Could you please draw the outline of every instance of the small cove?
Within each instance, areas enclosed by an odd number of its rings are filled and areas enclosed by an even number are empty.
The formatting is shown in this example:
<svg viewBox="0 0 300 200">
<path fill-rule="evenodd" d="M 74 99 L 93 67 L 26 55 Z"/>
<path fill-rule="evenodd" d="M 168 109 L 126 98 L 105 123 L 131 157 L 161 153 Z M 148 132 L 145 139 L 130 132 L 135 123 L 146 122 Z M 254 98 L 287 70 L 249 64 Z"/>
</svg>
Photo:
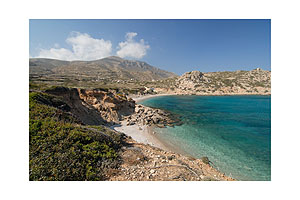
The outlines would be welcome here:
<svg viewBox="0 0 300 200">
<path fill-rule="evenodd" d="M 240 96 L 162 96 L 143 100 L 140 103 L 147 106 L 164 109 L 180 116 L 183 125 L 179 126 L 163 128 L 156 128 L 157 135 L 155 136 L 171 147 L 178 148 L 192 156 L 199 158 L 203 156 L 208 156 L 211 161 L 216 165 L 219 170 L 239 180 L 271 180 L 271 96 L 247 95 Z"/>
</svg>

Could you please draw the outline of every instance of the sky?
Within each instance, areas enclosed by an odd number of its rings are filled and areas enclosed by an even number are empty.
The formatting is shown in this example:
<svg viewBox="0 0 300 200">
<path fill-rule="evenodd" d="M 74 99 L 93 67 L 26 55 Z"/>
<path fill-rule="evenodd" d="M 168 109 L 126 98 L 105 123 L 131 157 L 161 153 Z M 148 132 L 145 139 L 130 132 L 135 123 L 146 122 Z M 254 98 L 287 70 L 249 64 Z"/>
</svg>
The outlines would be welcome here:
<svg viewBox="0 0 300 200">
<path fill-rule="evenodd" d="M 125 59 L 144 61 L 151 65 L 180 75 L 188 71 L 197 70 L 203 72 L 247 70 L 251 70 L 259 67 L 265 70 L 271 70 L 271 21 L 267 19 L 257 20 L 169 20 L 87 20 L 64 20 L 54 19 L 56 20 L 31 19 L 29 22 L 29 49 L 30 57 L 37 57 L 50 58 L 64 60 L 95 60 L 110 56 L 118 56 Z"/>
</svg>

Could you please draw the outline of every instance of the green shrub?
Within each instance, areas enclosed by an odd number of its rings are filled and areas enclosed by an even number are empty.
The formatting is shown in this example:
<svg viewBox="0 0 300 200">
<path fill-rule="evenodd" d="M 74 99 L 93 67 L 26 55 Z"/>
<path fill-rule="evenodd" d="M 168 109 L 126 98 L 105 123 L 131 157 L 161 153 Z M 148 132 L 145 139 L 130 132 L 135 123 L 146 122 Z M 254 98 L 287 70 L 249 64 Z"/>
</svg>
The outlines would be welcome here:
<svg viewBox="0 0 300 200">
<path fill-rule="evenodd" d="M 106 180 L 106 171 L 111 168 L 116 168 L 119 163 L 118 152 L 122 144 L 122 138 L 119 134 L 101 126 L 84 126 L 72 122 L 76 121 L 71 114 L 52 106 L 57 99 L 53 96 L 42 93 L 38 93 L 34 92 L 29 94 L 29 145 L 29 180 Z"/>
</svg>

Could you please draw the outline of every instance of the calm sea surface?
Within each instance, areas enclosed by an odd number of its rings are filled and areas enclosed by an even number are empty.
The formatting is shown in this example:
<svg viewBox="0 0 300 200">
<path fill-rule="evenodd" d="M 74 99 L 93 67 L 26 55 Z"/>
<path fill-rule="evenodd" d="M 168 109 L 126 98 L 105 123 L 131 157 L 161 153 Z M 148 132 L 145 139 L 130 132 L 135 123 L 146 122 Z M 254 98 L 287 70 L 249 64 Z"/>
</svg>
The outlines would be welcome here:
<svg viewBox="0 0 300 200">
<path fill-rule="evenodd" d="M 163 96 L 144 100 L 140 103 L 147 106 L 164 109 L 179 115 L 184 125 L 164 128 L 156 128 L 157 136 L 170 146 L 180 149 L 190 155 L 199 158 L 206 155 L 220 171 L 239 180 L 271 180 L 271 96 L 250 96 Z"/>
</svg>

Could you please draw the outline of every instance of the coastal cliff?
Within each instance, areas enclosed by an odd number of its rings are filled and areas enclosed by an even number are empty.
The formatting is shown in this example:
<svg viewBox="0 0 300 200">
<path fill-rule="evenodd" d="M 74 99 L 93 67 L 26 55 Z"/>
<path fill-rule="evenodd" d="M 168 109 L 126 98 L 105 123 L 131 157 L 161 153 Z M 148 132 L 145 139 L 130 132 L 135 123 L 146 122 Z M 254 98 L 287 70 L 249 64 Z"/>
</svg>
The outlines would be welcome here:
<svg viewBox="0 0 300 200">
<path fill-rule="evenodd" d="M 112 124 L 117 123 L 121 120 L 122 116 L 130 115 L 130 114 L 134 113 L 135 107 L 135 103 L 132 99 L 128 99 L 125 95 L 117 94 L 116 91 L 106 91 L 94 89 L 95 90 L 88 90 L 77 88 L 55 87 L 45 91 L 46 93 L 62 97 L 65 102 L 69 105 L 73 114 L 79 117 L 82 122 L 86 124 L 95 125 L 105 124 L 109 123 Z"/>
<path fill-rule="evenodd" d="M 212 163 L 206 158 L 196 159 L 146 144 L 137 142 L 127 135 L 109 128 L 112 124 L 120 125 L 120 121 L 131 116 L 136 119 L 136 124 L 146 123 L 145 126 L 153 124 L 161 124 L 170 125 L 173 121 L 168 119 L 168 113 L 160 110 L 137 105 L 133 100 L 113 91 L 87 90 L 76 88 L 55 87 L 44 91 L 30 91 L 29 107 L 30 119 L 29 123 L 30 145 L 30 161 L 29 170 L 30 180 L 137 180 L 141 181 L 150 180 L 188 180 L 192 181 L 223 180 L 234 180 L 214 168 Z"/>
<path fill-rule="evenodd" d="M 141 86 L 140 82 L 129 81 L 135 86 L 139 84 L 136 89 L 116 88 L 86 89 L 75 87 L 52 86 L 36 85 L 31 83 L 30 88 L 31 99 L 30 114 L 30 180 L 234 180 L 214 168 L 212 164 L 205 159 L 197 159 L 175 153 L 155 140 L 155 133 L 151 130 L 151 126 L 162 127 L 180 125 L 180 121 L 177 117 L 166 111 L 137 104 L 131 97 L 147 97 L 142 94 L 204 95 L 271 95 L 271 72 L 258 68 L 250 71 L 220 72 L 203 73 L 199 71 L 188 72 L 179 77 L 149 82 L 149 87 Z"/>
</svg>

